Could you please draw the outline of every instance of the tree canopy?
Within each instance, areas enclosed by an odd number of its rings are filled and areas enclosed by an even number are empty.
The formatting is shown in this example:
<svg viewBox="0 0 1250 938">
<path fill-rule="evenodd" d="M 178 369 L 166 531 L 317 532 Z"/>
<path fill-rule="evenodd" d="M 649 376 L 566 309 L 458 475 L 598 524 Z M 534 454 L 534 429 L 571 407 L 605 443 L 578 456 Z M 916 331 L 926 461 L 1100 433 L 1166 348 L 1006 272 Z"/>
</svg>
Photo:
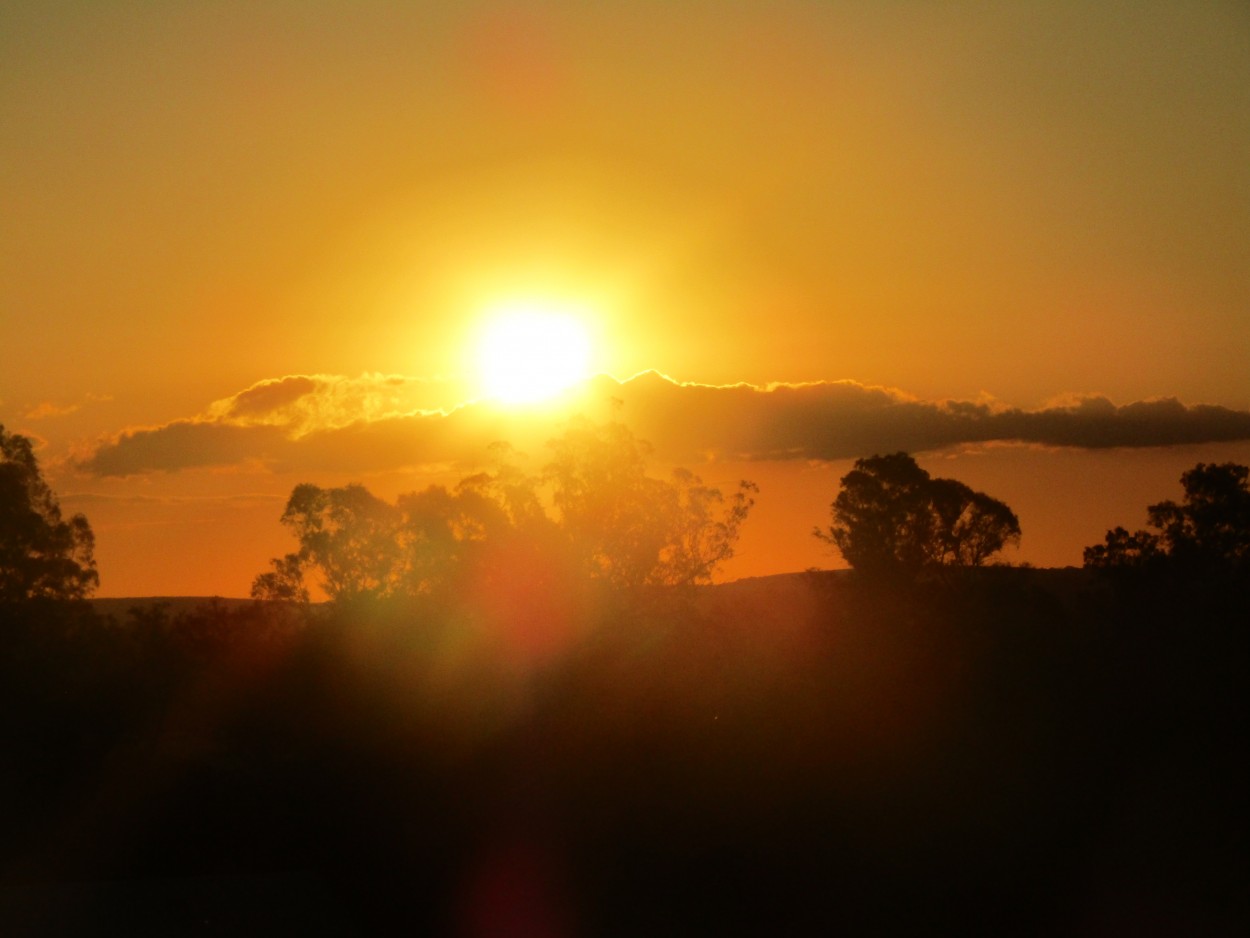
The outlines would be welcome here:
<svg viewBox="0 0 1250 938">
<path fill-rule="evenodd" d="M 64 520 L 57 499 L 43 478 L 30 440 L 22 435 L 7 433 L 0 425 L 0 601 L 24 600 L 33 598 L 80 599 L 90 595 L 99 582 L 93 557 L 94 537 L 87 519 L 81 513 Z"/>
<path fill-rule="evenodd" d="M 645 473 L 649 447 L 617 422 L 602 426 L 578 419 L 551 445 L 555 455 L 544 476 L 552 486 L 559 527 L 591 576 L 619 586 L 674 585 L 708 581 L 719 564 L 732 556 L 740 527 L 753 505 L 754 483 L 742 482 L 727 504 L 722 491 L 708 486 L 689 470 L 676 469 L 669 480 L 653 478 Z"/>
<path fill-rule="evenodd" d="M 1008 543 L 1017 543 L 1021 535 L 1018 519 L 1006 504 L 953 479 L 932 478 L 910 455 L 901 452 L 859 459 L 841 481 L 841 488 L 831 507 L 832 523 L 827 530 L 815 529 L 816 536 L 836 547 L 851 566 L 866 573 L 886 575 L 914 575 L 927 568 L 981 566 Z"/>
<path fill-rule="evenodd" d="M 1120 526 L 1108 532 L 1102 544 L 1087 547 L 1084 552 L 1084 565 L 1091 568 L 1146 569 L 1164 565 L 1194 571 L 1246 570 L 1250 565 L 1250 468 L 1233 463 L 1217 464 L 1200 463 L 1180 476 L 1185 496 L 1180 503 L 1168 500 L 1147 507 L 1148 526 L 1155 531 L 1140 529 L 1132 533 Z"/>
<path fill-rule="evenodd" d="M 730 499 L 687 470 L 676 470 L 668 481 L 647 475 L 648 447 L 619 423 L 600 425 L 580 419 L 570 422 L 561 436 L 549 443 L 554 456 L 539 475 L 528 475 L 515 465 L 506 447 L 497 448 L 493 468 L 461 480 L 453 489 L 436 485 L 401 496 L 391 505 L 357 484 L 328 489 L 305 483 L 294 488 L 281 519 L 300 543 L 297 551 L 271 561 L 271 570 L 255 578 L 252 593 L 260 599 L 307 600 L 309 575 L 331 599 L 427 595 L 451 588 L 471 577 L 478 583 L 489 582 L 492 568 L 509 565 L 533 572 L 578 571 L 589 579 L 623 588 L 708 582 L 718 565 L 732 556 L 740 528 L 753 504 L 754 484 L 743 481 Z M 550 494 L 550 511 L 540 493 Z"/>
<path fill-rule="evenodd" d="M 453 491 L 437 484 L 399 497 L 395 505 L 382 500 L 357 483 L 329 489 L 306 483 L 295 487 L 280 520 L 298 540 L 299 550 L 271 561 L 271 570 L 255 578 L 252 594 L 259 598 L 303 602 L 310 598 L 306 581 L 310 574 L 324 593 L 335 600 L 426 595 L 440 591 L 476 559 L 484 542 L 501 543 L 513 534 L 519 523 L 509 511 L 508 496 L 496 476 L 486 473 L 464 479 Z"/>
</svg>

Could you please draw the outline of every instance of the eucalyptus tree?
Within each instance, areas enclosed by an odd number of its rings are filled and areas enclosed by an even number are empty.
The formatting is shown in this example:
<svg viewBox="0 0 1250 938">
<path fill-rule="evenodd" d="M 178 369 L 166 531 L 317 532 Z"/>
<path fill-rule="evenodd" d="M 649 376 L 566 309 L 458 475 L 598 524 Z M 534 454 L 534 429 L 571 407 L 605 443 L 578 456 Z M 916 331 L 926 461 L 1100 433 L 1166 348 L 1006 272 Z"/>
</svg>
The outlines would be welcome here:
<svg viewBox="0 0 1250 938">
<path fill-rule="evenodd" d="M 465 478 L 452 488 L 436 485 L 400 496 L 394 504 L 381 500 L 358 484 L 329 489 L 306 483 L 294 488 L 281 519 L 298 541 L 298 550 L 271 561 L 271 569 L 255 578 L 252 593 L 259 599 L 307 601 L 310 578 L 330 599 L 435 595 L 515 578 L 519 571 L 543 581 L 574 574 L 619 588 L 689 584 L 709 581 L 719 564 L 731 557 L 741 528 L 753 504 L 754 484 L 743 481 L 729 498 L 688 470 L 676 469 L 667 480 L 648 474 L 649 447 L 617 422 L 604 425 L 574 419 L 550 445 L 553 456 L 541 474 L 529 475 L 516 466 L 506 448 L 495 449 L 492 469 Z"/>
<path fill-rule="evenodd" d="M 831 506 L 831 524 L 827 529 L 815 528 L 814 535 L 834 546 L 854 569 L 873 575 L 913 577 L 925 569 L 982 566 L 1007 545 L 1018 543 L 1021 533 L 1018 518 L 1006 504 L 957 480 L 933 478 L 909 455 L 902 452 L 859 459 L 841 481 L 841 488 Z"/>
<path fill-rule="evenodd" d="M 78 599 L 88 597 L 99 583 L 94 556 L 94 535 L 85 516 L 76 514 L 64 519 L 56 497 L 43 478 L 31 441 L 23 435 L 7 433 L 0 425 L 0 601 L 28 600 L 33 598 Z"/>
</svg>

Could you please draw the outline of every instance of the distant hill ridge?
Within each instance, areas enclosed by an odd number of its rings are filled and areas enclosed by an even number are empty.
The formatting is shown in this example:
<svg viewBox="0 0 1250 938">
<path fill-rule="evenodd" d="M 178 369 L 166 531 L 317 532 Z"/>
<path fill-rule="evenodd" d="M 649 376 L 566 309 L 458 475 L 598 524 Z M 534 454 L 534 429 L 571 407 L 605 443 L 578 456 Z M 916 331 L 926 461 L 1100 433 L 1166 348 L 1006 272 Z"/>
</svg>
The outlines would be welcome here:
<svg viewBox="0 0 1250 938">
<path fill-rule="evenodd" d="M 95 612 L 101 615 L 124 619 L 133 607 L 145 610 L 159 606 L 166 606 L 170 615 L 184 614 L 208 606 L 215 606 L 230 609 L 247 606 L 253 603 L 253 599 L 213 596 L 154 596 L 150 597 L 113 597 L 92 599 L 91 604 Z"/>
<path fill-rule="evenodd" d="M 95 598 L 90 602 L 97 613 L 124 619 L 132 608 L 149 609 L 164 604 L 170 614 L 175 616 L 213 605 L 231 609 L 247 606 L 256 601 L 249 598 L 213 596 L 148 596 Z M 746 577 L 702 587 L 712 593 L 741 596 L 757 594 L 762 598 L 775 594 L 777 590 L 788 591 L 808 588 L 814 581 L 837 582 L 845 579 L 852 572 L 847 569 L 833 570 L 814 570 Z M 990 575 L 1023 575 L 1037 584 L 1054 589 L 1069 590 L 1088 583 L 1089 572 L 1077 567 L 1049 568 L 1015 567 L 982 567 L 979 572 Z"/>
</svg>

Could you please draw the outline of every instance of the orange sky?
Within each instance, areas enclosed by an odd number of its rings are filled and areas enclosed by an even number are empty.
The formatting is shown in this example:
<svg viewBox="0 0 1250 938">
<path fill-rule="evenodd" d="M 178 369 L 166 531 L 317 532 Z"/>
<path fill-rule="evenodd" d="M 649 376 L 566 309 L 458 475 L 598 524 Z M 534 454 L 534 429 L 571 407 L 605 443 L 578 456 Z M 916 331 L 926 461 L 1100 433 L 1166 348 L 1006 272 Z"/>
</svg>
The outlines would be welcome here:
<svg viewBox="0 0 1250 938">
<path fill-rule="evenodd" d="M 490 432 L 513 433 L 466 413 L 421 422 L 418 411 L 455 408 L 479 393 L 470 347 L 489 304 L 521 295 L 582 307 L 594 343 L 593 370 L 623 379 L 653 368 L 675 383 L 622 385 L 624 419 L 711 482 L 757 479 L 761 497 L 728 576 L 838 563 L 811 537 L 858 447 L 912 448 L 933 473 L 956 477 L 1007 501 L 1019 512 L 1025 539 L 1010 559 L 1069 564 L 1111 524 L 1141 525 L 1146 502 L 1177 496 L 1179 472 L 1200 460 L 1250 459 L 1250 10 L 1243 2 L 971 3 L 360 3 L 50 4 L 18 0 L 0 11 L 0 423 L 32 436 L 63 504 L 93 521 L 103 595 L 246 593 L 252 576 L 289 544 L 276 519 L 294 483 L 360 480 L 384 495 L 424 486 Z M 754 384 L 754 397 L 685 386 Z M 1131 405 L 1171 397 L 1185 407 Z"/>
</svg>

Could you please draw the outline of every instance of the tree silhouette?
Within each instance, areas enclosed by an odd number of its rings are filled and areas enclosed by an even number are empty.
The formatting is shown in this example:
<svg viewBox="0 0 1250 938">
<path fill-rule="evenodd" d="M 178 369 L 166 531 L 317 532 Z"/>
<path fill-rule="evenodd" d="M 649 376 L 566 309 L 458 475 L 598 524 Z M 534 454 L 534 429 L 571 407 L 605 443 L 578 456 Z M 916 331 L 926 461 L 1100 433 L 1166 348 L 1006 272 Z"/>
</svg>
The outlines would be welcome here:
<svg viewBox="0 0 1250 938">
<path fill-rule="evenodd" d="M 1131 533 L 1121 525 L 1106 533 L 1104 544 L 1086 547 L 1083 554 L 1084 566 L 1094 568 L 1149 568 L 1165 557 L 1160 547 L 1158 537 L 1144 530 Z"/>
<path fill-rule="evenodd" d="M 373 495 L 358 483 L 328 490 L 305 482 L 293 490 L 280 521 L 297 537 L 300 551 L 270 562 L 274 569 L 253 581 L 253 597 L 269 599 L 306 599 L 302 578 L 308 570 L 315 570 L 326 594 L 335 600 L 348 600 L 365 596 L 380 596 L 390 591 L 398 552 L 397 528 L 399 517 L 396 508 Z"/>
<path fill-rule="evenodd" d="M 280 558 L 275 558 L 270 561 L 272 569 L 256 577 L 251 588 L 253 598 L 270 601 L 307 603 L 310 599 L 310 594 L 304 582 L 304 558 L 298 553 L 289 553 Z"/>
<path fill-rule="evenodd" d="M 931 500 L 933 526 L 932 531 L 934 550 L 928 558 L 929 563 L 948 566 L 981 566 L 1008 543 L 1017 543 L 1021 535 L 1018 519 L 1006 504 L 955 480 L 941 478 L 929 480 L 928 488 Z"/>
<path fill-rule="evenodd" d="M 1180 504 L 1170 500 L 1147 506 L 1148 525 L 1158 531 L 1139 530 L 1131 534 L 1121 526 L 1108 532 L 1103 544 L 1087 547 L 1083 553 L 1086 567 L 1129 569 L 1165 565 L 1186 570 L 1243 570 L 1250 565 L 1250 489 L 1247 484 L 1250 468 L 1232 463 L 1218 464 L 1199 464 L 1181 475 L 1184 498 Z"/>
<path fill-rule="evenodd" d="M 875 575 L 914 575 L 927 568 L 982 565 L 1008 543 L 1017 543 L 1021 533 L 1017 517 L 1007 505 L 956 480 L 931 478 L 907 453 L 899 453 L 856 460 L 852 471 L 842 478 L 840 491 L 831 506 L 832 523 L 828 530 L 814 529 L 815 536 L 834 545 L 853 568 Z"/>
<path fill-rule="evenodd" d="M 555 456 L 539 477 L 528 475 L 513 464 L 505 447 L 496 448 L 494 469 L 464 478 L 453 490 L 440 485 L 400 496 L 393 506 L 356 484 L 327 490 L 305 482 L 294 489 L 281 520 L 299 540 L 299 551 L 271 561 L 271 570 L 256 577 L 251 595 L 262 599 L 307 601 L 306 578 L 312 573 L 330 599 L 433 595 L 473 575 L 478 583 L 492 582 L 491 568 L 511 564 L 552 575 L 552 571 L 579 567 L 588 577 L 618 587 L 687 584 L 708 581 L 719 564 L 731 556 L 739 531 L 753 504 L 754 484 L 743 481 L 731 500 L 687 470 L 676 470 L 668 481 L 646 475 L 647 446 L 618 423 L 601 426 L 576 419 L 550 445 Z M 554 518 L 544 507 L 538 491 L 550 487 Z"/>
<path fill-rule="evenodd" d="M 30 440 L 18 434 L 7 434 L 0 425 L 0 602 L 36 598 L 79 599 L 90 595 L 99 582 L 93 554 L 94 537 L 87 519 L 79 513 L 64 521 L 57 499 L 43 479 Z"/>
<path fill-rule="evenodd" d="M 470 573 L 482 574 L 485 566 L 500 564 L 523 553 L 551 547 L 551 522 L 543 510 L 537 494 L 538 481 L 511 464 L 507 447 L 497 447 L 494 470 L 463 478 L 451 491 L 440 485 L 400 496 L 397 503 L 401 518 L 399 529 L 401 568 L 398 578 L 399 591 L 408 595 L 434 594 L 453 586 Z"/>
<path fill-rule="evenodd" d="M 519 531 L 537 537 L 539 527 L 550 524 L 536 496 L 537 480 L 527 477 L 508 462 L 506 452 L 496 448 L 496 470 L 464 478 L 452 491 L 440 485 L 401 495 L 394 506 L 374 496 L 359 484 L 327 489 L 306 483 L 295 487 L 281 519 L 299 541 L 299 550 L 271 561 L 271 570 L 256 577 L 251 588 L 254 599 L 307 602 L 310 596 L 306 584 L 310 574 L 331 600 L 429 595 L 449 587 L 470 566 L 481 561 L 487 543 L 497 550 L 515 541 Z"/>
<path fill-rule="evenodd" d="M 723 493 L 687 470 L 677 469 L 668 481 L 646 475 L 647 443 L 637 440 L 624 425 L 614 422 L 602 426 L 580 419 L 571 422 L 563 435 L 550 443 L 555 455 L 546 470 L 561 528 L 591 576 L 621 587 L 688 584 L 708 581 L 719 564 L 731 557 L 740 529 L 754 503 L 755 484 L 743 480 L 726 507 Z"/>
</svg>

